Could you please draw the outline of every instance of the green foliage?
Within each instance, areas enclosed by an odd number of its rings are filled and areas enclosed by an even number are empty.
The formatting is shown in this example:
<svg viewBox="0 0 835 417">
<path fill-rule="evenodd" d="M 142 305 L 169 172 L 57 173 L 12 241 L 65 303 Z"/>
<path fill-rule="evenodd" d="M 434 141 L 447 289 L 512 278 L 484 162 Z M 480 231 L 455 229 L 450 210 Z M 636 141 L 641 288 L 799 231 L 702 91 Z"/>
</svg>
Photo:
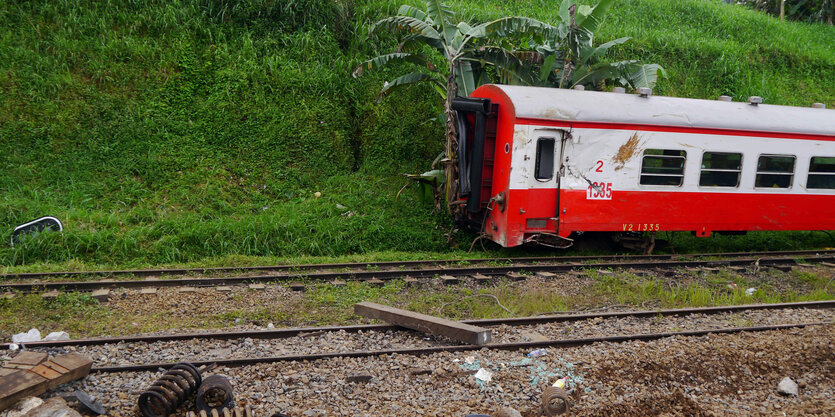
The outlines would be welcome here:
<svg viewBox="0 0 835 417">
<path fill-rule="evenodd" d="M 400 2 L 384 0 L 254 0 L 242 2 L 197 0 L 106 2 L 0 1 L 0 201 L 0 266 L 51 268 L 49 262 L 77 269 L 90 264 L 122 266 L 174 263 L 250 263 L 300 257 L 346 257 L 415 251 L 449 257 L 447 216 L 433 214 L 429 204 L 415 204 L 418 190 L 409 188 L 395 201 L 402 182 L 396 174 L 422 171 L 441 150 L 442 127 L 424 120 L 440 111 L 435 90 L 428 84 L 378 98 L 381 84 L 415 67 L 402 62 L 353 79 L 350 72 L 368 57 L 393 50 L 399 42 L 386 32 L 369 41 L 368 26 L 396 12 Z M 663 64 L 670 78 L 656 87 L 657 94 L 702 98 L 759 95 L 772 104 L 808 105 L 819 101 L 835 108 L 835 27 L 783 22 L 764 14 L 714 1 L 623 0 L 612 3 L 606 22 L 594 34 L 600 44 L 629 36 L 631 41 L 610 49 L 604 62 L 634 59 Z M 448 0 L 462 21 L 494 22 L 509 16 L 527 16 L 554 26 L 562 20 L 551 1 Z M 693 239 L 692 248 L 731 247 L 736 249 L 831 244 L 827 235 L 757 234 L 744 238 Z M 7 245 L 14 226 L 47 214 L 59 217 L 66 226 L 64 234 L 43 234 L 12 248 Z M 492 27 L 504 37 L 513 33 L 498 23 Z"/>
</svg>

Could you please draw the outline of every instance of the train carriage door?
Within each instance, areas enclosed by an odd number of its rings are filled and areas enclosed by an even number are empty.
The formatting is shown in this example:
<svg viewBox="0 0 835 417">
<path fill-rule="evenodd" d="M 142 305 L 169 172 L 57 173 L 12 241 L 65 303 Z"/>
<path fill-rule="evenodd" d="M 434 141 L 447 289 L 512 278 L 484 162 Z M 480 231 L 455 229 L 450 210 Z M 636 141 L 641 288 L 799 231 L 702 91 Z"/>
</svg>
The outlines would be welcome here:
<svg viewBox="0 0 835 417">
<path fill-rule="evenodd" d="M 545 129 L 539 128 L 534 130 L 532 137 L 534 142 L 532 147 L 535 153 L 532 163 L 533 173 L 529 178 L 530 199 L 528 203 L 531 208 L 530 217 L 545 218 L 556 221 L 559 216 L 559 199 L 560 177 L 562 166 L 564 143 L 566 132 L 560 129 Z M 556 223 L 551 231 L 556 231 Z"/>
</svg>

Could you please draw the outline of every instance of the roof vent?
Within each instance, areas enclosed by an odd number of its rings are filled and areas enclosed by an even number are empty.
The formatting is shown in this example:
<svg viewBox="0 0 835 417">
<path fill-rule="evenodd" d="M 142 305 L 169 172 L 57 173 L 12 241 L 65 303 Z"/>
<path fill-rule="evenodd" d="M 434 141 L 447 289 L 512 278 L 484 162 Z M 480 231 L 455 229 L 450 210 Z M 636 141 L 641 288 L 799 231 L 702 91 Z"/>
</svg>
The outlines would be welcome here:
<svg viewBox="0 0 835 417">
<path fill-rule="evenodd" d="M 755 106 L 762 103 L 763 100 L 762 97 L 758 96 L 750 96 L 748 99 L 748 103 Z"/>
<path fill-rule="evenodd" d="M 581 91 L 585 89 L 586 88 L 582 85 L 578 85 L 580 84 L 576 85 L 572 88 L 575 90 Z"/>
<path fill-rule="evenodd" d="M 642 87 L 637 89 L 637 93 L 641 96 L 639 97 L 647 98 L 652 95 L 652 88 Z"/>
<path fill-rule="evenodd" d="M 811 106 L 814 108 L 819 109 L 826 109 L 826 105 L 823 103 L 815 103 Z"/>
<path fill-rule="evenodd" d="M 718 101 L 728 102 L 732 102 L 732 97 L 730 96 L 725 95 L 721 95 L 718 97 Z"/>
<path fill-rule="evenodd" d="M 614 93 L 620 94 L 624 94 L 626 91 L 624 87 L 614 87 L 612 91 Z"/>
</svg>

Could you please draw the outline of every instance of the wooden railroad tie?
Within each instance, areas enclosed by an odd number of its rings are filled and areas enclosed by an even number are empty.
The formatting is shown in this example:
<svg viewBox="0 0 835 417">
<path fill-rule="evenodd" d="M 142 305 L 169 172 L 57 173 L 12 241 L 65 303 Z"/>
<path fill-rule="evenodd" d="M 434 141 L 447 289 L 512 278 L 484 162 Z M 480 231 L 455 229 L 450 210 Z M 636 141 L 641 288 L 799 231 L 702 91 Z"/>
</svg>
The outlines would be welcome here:
<svg viewBox="0 0 835 417">
<path fill-rule="evenodd" d="M 0 369 L 0 411 L 9 407 L 26 397 L 39 395 L 62 384 L 85 377 L 89 372 L 92 366 L 92 360 L 74 353 L 70 353 L 47 360 L 47 354 L 26 351 L 19 354 Z"/>
<path fill-rule="evenodd" d="M 354 305 L 354 313 L 364 317 L 378 319 L 396 325 L 438 336 L 443 336 L 458 341 L 475 345 L 482 345 L 491 342 L 491 333 L 489 329 L 409 311 L 369 302 L 362 302 Z"/>
</svg>

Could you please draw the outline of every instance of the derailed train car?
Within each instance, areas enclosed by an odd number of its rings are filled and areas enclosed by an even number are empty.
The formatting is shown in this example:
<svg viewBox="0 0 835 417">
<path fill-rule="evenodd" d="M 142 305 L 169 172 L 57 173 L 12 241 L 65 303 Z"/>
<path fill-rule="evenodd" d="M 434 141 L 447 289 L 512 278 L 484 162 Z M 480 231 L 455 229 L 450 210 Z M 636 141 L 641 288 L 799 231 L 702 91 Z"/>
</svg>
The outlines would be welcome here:
<svg viewBox="0 0 835 417">
<path fill-rule="evenodd" d="M 459 199 L 466 204 L 460 219 L 502 246 L 510 247 L 532 242 L 559 247 L 571 246 L 572 235 L 581 232 L 609 232 L 616 240 L 631 241 L 639 232 L 688 231 L 704 237 L 716 232 L 738 233 L 756 230 L 835 230 L 835 111 L 818 104 L 810 108 L 760 104 L 761 100 L 753 96 L 747 103 L 730 101 L 726 96 L 717 101 L 654 96 L 647 90 L 632 94 L 487 84 L 475 90 L 469 98 L 457 98 L 452 105 L 459 115 Z"/>
</svg>

